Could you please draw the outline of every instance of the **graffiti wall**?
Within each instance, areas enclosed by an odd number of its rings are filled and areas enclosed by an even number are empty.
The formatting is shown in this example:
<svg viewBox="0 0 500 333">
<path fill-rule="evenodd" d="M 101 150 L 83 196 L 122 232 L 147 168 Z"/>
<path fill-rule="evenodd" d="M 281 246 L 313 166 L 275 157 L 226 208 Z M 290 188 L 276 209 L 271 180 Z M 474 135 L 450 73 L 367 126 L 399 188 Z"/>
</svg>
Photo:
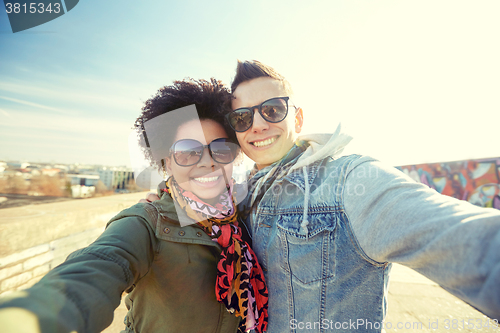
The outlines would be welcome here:
<svg viewBox="0 0 500 333">
<path fill-rule="evenodd" d="M 500 157 L 497 158 L 437 163 L 413 165 L 397 167 L 402 171 L 415 180 L 425 184 L 442 194 L 465 200 L 482 207 L 491 207 L 500 209 Z"/>
</svg>

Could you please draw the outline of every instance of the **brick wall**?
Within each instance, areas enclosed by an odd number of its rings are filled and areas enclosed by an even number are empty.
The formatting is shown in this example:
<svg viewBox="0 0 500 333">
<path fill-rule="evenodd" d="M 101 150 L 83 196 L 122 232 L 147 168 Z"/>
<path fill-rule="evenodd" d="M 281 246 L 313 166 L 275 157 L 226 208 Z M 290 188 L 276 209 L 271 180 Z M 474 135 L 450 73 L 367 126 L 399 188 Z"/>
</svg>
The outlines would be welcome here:
<svg viewBox="0 0 500 333">
<path fill-rule="evenodd" d="M 145 192 L 140 193 L 124 194 L 98 198 L 76 200 L 53 203 L 2 209 L 0 211 L 0 296 L 7 294 L 12 291 L 24 289 L 29 287 L 38 281 L 52 268 L 62 263 L 69 254 L 78 249 L 86 246 L 96 239 L 102 232 L 107 222 L 120 211 L 137 203 L 140 199 L 145 197 Z"/>
</svg>

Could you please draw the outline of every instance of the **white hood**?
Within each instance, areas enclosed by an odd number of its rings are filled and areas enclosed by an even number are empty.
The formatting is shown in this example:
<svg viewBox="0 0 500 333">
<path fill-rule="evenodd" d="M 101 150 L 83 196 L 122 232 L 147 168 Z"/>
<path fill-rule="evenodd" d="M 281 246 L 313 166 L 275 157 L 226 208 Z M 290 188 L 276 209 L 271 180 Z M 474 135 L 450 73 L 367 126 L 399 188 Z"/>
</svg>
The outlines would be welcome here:
<svg viewBox="0 0 500 333">
<path fill-rule="evenodd" d="M 327 157 L 338 157 L 342 152 L 347 144 L 352 140 L 351 136 L 341 132 L 341 125 L 340 122 L 336 130 L 333 134 L 310 134 L 301 136 L 297 139 L 307 141 L 310 145 L 295 164 L 288 172 L 311 164 Z"/>
</svg>

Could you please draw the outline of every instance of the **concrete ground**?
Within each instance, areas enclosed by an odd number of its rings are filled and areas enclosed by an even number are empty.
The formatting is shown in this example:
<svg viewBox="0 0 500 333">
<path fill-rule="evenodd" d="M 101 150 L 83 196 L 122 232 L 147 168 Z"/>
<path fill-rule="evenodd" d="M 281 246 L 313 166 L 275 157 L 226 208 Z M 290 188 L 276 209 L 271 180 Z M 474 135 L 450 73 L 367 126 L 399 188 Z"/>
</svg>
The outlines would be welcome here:
<svg viewBox="0 0 500 333">
<path fill-rule="evenodd" d="M 400 265 L 393 265 L 389 289 L 388 310 L 386 321 L 386 332 L 500 332 L 500 327 L 475 309 L 444 290 L 435 283 L 412 270 Z M 389 321 L 393 326 L 389 330 Z M 399 324 L 400 328 L 395 327 Z"/>
<path fill-rule="evenodd" d="M 71 200 L 76 200 L 72 198 L 61 197 L 47 196 L 36 196 L 21 194 L 10 194 L 0 193 L 0 209 L 6 208 L 19 207 L 28 205 L 41 204 L 56 202 L 66 201 Z"/>
<path fill-rule="evenodd" d="M 476 310 L 442 289 L 438 285 L 412 270 L 403 266 L 395 264 L 392 269 L 388 300 L 389 304 L 388 313 L 385 324 L 386 332 L 416 332 L 420 333 L 433 332 L 495 332 L 500 333 L 500 327 Z M 123 302 L 115 312 L 115 321 L 102 333 L 118 333 L 124 328 L 123 319 L 127 313 Z M 343 331 L 332 329 L 328 331 Z"/>
</svg>

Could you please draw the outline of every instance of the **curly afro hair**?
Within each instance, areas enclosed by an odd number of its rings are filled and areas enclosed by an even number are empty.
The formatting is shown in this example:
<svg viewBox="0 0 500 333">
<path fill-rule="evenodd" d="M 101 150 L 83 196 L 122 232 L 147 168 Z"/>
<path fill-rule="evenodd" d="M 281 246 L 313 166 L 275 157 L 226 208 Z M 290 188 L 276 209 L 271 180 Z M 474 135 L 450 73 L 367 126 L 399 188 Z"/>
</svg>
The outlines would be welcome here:
<svg viewBox="0 0 500 333">
<path fill-rule="evenodd" d="M 209 81 L 205 80 L 195 80 L 190 78 L 180 81 L 174 81 L 172 85 L 161 87 L 156 94 L 146 101 L 141 113 L 135 122 L 134 127 L 138 133 L 139 137 L 139 143 L 146 158 L 152 166 L 156 166 L 160 171 L 162 162 L 154 158 L 151 149 L 149 149 L 148 137 L 144 126 L 146 122 L 156 117 L 187 106 L 195 104 L 199 120 L 203 120 L 210 119 L 222 125 L 226 131 L 230 139 L 237 143 L 236 137 L 234 132 L 229 126 L 224 117 L 228 103 L 231 99 L 231 95 L 227 87 L 219 81 L 213 78 Z M 170 131 L 166 130 L 162 135 L 162 145 L 170 148 L 176 135 L 176 131 Z M 169 120 L 168 128 L 179 128 L 179 126 L 191 119 L 183 117 L 182 121 L 176 122 L 174 117 Z"/>
</svg>

